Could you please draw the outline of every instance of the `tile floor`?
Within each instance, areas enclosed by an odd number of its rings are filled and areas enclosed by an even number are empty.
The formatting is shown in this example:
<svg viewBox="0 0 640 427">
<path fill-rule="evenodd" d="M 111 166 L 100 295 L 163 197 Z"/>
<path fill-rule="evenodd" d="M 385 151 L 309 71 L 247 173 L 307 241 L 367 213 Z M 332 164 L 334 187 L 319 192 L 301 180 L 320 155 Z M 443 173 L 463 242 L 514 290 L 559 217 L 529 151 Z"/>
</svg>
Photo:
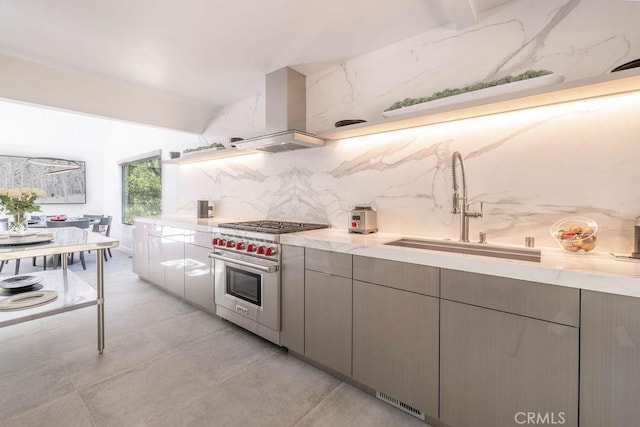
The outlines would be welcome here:
<svg viewBox="0 0 640 427">
<path fill-rule="evenodd" d="M 90 307 L 0 329 L 0 426 L 11 426 L 264 426 L 426 426 L 422 422 L 291 356 L 277 347 L 229 323 L 207 314 L 139 279 L 131 270 L 131 260 L 124 251 L 113 250 L 113 257 L 105 266 L 106 348 L 102 357 L 96 351 L 96 307 Z M 87 255 L 88 271 L 83 271 L 79 262 L 69 267 L 90 283 L 95 283 L 95 257 L 94 253 Z M 23 260 L 21 274 L 32 270 L 31 263 Z M 0 276 L 13 275 L 12 261 Z"/>
</svg>

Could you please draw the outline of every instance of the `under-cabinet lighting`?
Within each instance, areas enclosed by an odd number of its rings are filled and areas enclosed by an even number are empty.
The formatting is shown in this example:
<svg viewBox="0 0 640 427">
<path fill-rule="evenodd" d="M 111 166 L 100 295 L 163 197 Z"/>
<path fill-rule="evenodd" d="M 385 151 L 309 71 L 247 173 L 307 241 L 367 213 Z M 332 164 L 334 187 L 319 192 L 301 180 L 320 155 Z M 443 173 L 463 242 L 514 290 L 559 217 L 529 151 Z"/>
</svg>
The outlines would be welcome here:
<svg viewBox="0 0 640 427">
<path fill-rule="evenodd" d="M 344 127 L 320 132 L 320 136 L 329 139 L 340 140 L 400 131 L 450 123 L 457 128 L 464 122 L 477 119 L 485 120 L 489 117 L 500 117 L 500 121 L 508 114 L 519 112 L 526 115 L 537 109 L 543 110 L 566 105 L 586 104 L 590 106 L 592 102 L 605 99 L 621 100 L 640 93 L 640 73 L 638 69 L 630 69 L 603 76 L 566 82 L 556 85 L 522 91 L 486 98 L 467 101 L 435 108 L 428 111 L 418 111 L 396 116 L 392 119 L 381 119 L 364 124 Z"/>
<path fill-rule="evenodd" d="M 250 149 L 243 149 L 229 148 L 221 149 L 215 148 L 213 149 L 209 149 L 192 152 L 184 154 L 181 157 L 164 160 L 163 163 L 168 164 L 175 164 L 182 165 L 194 163 L 208 162 L 209 161 L 233 157 L 246 156 L 258 153 L 258 151 Z"/>
<path fill-rule="evenodd" d="M 366 140 L 365 147 L 370 149 L 372 145 L 388 143 L 395 140 L 408 142 L 413 138 L 424 138 L 426 134 L 433 141 L 443 141 L 455 135 L 472 132 L 482 132 L 487 129 L 495 129 L 513 124 L 541 122 L 577 113 L 593 113 L 614 108 L 638 111 L 640 107 L 640 91 L 587 99 L 540 106 L 476 117 L 461 119 L 454 121 L 437 123 L 405 129 L 386 131 L 374 134 L 345 138 L 339 141 L 339 145 L 345 148 L 358 145 Z M 424 133 L 428 130 L 428 134 Z"/>
<path fill-rule="evenodd" d="M 254 158 L 259 158 L 264 156 L 264 153 L 246 150 L 246 152 L 238 153 L 228 156 L 206 159 L 202 159 L 191 161 L 178 163 L 186 167 L 191 166 L 200 166 L 208 164 L 218 164 L 226 162 L 230 162 L 240 160 L 239 157 L 242 157 L 242 162 Z M 174 163 L 171 161 L 166 161 L 163 163 Z"/>
</svg>

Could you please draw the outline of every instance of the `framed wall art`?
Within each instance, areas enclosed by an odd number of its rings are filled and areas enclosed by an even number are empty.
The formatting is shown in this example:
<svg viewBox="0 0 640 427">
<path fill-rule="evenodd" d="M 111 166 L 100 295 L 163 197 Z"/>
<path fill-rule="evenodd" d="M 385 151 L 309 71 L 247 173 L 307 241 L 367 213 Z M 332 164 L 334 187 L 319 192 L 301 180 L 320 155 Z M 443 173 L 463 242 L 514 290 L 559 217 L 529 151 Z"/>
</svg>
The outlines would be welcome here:
<svg viewBox="0 0 640 427">
<path fill-rule="evenodd" d="M 37 200 L 37 204 L 86 204 L 86 163 L 82 161 L 71 160 L 48 157 L 25 157 L 0 155 L 0 188 L 15 188 L 32 187 L 44 190 L 46 197 Z"/>
</svg>

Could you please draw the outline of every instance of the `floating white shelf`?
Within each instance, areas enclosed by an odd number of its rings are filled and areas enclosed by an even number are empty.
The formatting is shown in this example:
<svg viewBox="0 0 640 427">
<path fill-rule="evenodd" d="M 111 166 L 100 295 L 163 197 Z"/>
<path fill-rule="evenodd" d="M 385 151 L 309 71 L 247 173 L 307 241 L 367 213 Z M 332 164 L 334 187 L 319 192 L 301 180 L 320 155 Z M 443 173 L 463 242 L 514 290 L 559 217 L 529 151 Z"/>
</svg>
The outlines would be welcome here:
<svg viewBox="0 0 640 427">
<path fill-rule="evenodd" d="M 425 111 L 410 112 L 374 121 L 322 131 L 318 135 L 324 138 L 335 140 L 367 135 L 483 116 L 549 105 L 640 91 L 640 69 L 636 68 L 593 78 L 570 81 L 549 86 L 535 88 L 447 105 Z"/>
<path fill-rule="evenodd" d="M 164 160 L 163 163 L 168 164 L 179 164 L 177 165 L 200 162 L 218 159 L 232 157 L 240 156 L 257 153 L 259 151 L 244 149 L 243 150 L 232 148 L 230 149 L 211 149 L 199 151 L 191 153 L 183 154 L 179 158 Z"/>
</svg>

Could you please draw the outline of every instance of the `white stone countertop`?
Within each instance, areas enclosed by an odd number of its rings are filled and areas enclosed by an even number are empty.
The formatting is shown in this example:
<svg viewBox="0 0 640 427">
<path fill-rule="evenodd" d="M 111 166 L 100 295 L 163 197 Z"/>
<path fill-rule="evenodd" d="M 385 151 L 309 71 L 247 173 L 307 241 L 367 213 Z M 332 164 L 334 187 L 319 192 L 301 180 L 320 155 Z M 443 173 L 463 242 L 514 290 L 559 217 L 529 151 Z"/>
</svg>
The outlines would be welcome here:
<svg viewBox="0 0 640 427">
<path fill-rule="evenodd" d="M 47 237 L 47 233 L 53 233 L 53 240 L 49 242 L 30 244 L 19 244 L 21 239 L 30 239 L 32 236 L 21 238 L 9 237 L 7 232 L 0 233 L 0 260 L 10 260 L 20 258 L 33 257 L 100 249 L 119 247 L 119 241 L 88 230 L 72 227 L 59 227 L 61 228 L 41 229 L 37 230 L 35 236 Z M 6 246 L 10 239 L 15 242 L 15 245 Z"/>
<path fill-rule="evenodd" d="M 189 230 L 207 232 L 219 231 L 218 224 L 220 223 L 237 221 L 236 219 L 230 218 L 221 218 L 217 217 L 207 218 L 199 218 L 183 215 L 158 215 L 160 216 L 148 217 L 137 217 L 133 219 L 143 223 L 175 227 L 182 227 Z"/>
<path fill-rule="evenodd" d="M 560 248 L 541 247 L 541 262 L 520 261 L 480 256 L 384 245 L 386 243 L 405 237 L 428 238 L 424 236 L 405 236 L 383 233 L 377 233 L 366 235 L 350 234 L 346 230 L 327 229 L 282 235 L 280 243 L 290 245 L 321 249 L 425 265 L 510 278 L 636 297 L 640 297 L 640 262 L 628 262 L 618 261 L 608 253 L 594 251 L 586 254 L 578 254 L 570 253 Z"/>
<path fill-rule="evenodd" d="M 489 257 L 393 246 L 385 246 L 384 244 L 404 237 L 431 238 L 427 236 L 409 236 L 386 233 L 375 233 L 367 235 L 352 234 L 344 229 L 322 229 L 281 235 L 279 241 L 283 244 L 335 251 L 357 255 L 412 263 L 470 272 L 583 289 L 636 297 L 640 297 L 640 262 L 626 262 L 617 260 L 608 253 L 595 251 L 584 254 L 572 254 L 560 248 L 541 247 L 541 262 L 518 261 Z M 227 218 L 215 218 L 200 219 L 183 216 L 163 216 L 150 218 L 135 218 L 142 222 L 208 232 L 220 231 L 217 224 L 235 220 Z"/>
</svg>

